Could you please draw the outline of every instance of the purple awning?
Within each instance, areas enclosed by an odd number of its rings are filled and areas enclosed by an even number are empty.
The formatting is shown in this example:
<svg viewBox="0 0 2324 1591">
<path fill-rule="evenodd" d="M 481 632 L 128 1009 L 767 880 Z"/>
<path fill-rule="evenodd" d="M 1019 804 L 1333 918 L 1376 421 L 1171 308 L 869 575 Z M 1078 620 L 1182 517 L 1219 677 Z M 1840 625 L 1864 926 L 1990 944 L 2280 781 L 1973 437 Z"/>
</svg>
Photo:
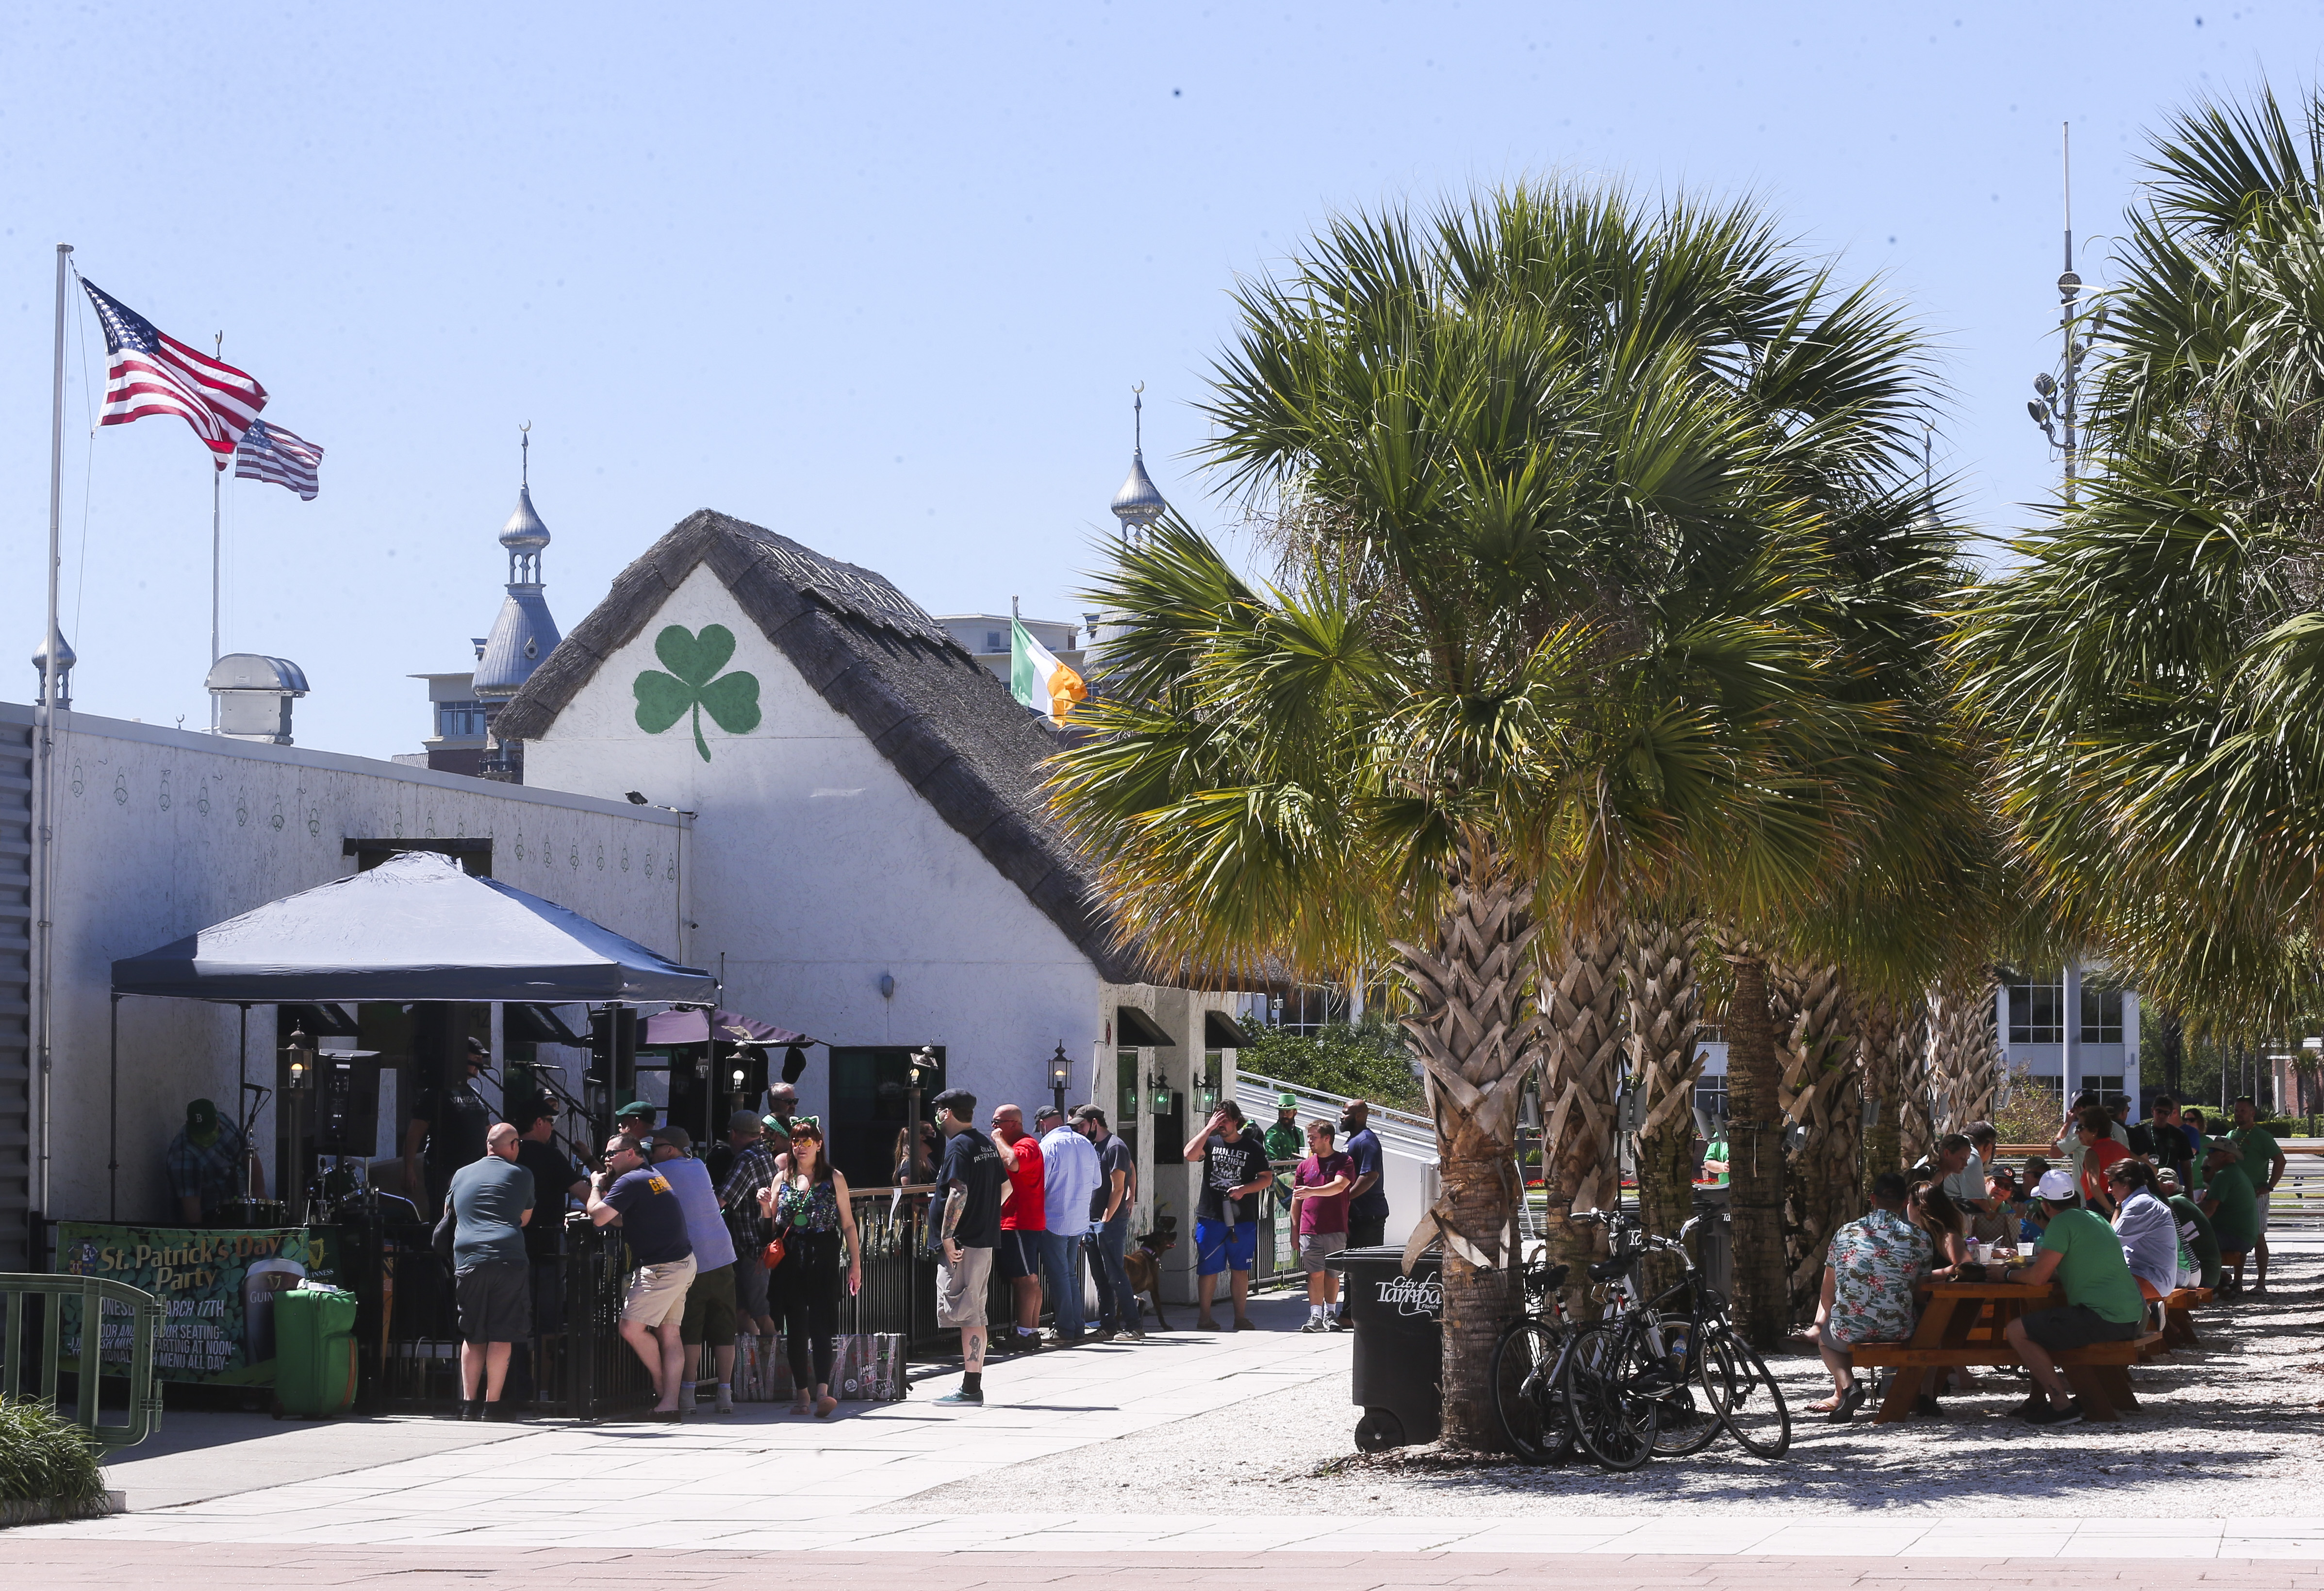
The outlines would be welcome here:
<svg viewBox="0 0 2324 1591">
<path fill-rule="evenodd" d="M 722 1041 L 778 1046 L 802 1045 L 817 1042 L 807 1036 L 728 1011 L 669 1010 L 647 1018 L 640 1042 L 648 1048 L 706 1042 L 714 1037 Z"/>
</svg>

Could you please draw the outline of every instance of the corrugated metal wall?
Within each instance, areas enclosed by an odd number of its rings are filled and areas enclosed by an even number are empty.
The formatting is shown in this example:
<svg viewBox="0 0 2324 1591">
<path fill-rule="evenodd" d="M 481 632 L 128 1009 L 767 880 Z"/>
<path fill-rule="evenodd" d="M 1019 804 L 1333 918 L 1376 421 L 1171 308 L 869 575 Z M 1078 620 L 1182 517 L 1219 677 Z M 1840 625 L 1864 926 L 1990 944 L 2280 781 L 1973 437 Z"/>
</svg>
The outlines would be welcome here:
<svg viewBox="0 0 2324 1591">
<path fill-rule="evenodd" d="M 23 723 L 0 721 L 0 1272 L 27 1270 L 27 1217 L 30 1206 L 30 957 L 32 828 L 32 728 Z"/>
</svg>

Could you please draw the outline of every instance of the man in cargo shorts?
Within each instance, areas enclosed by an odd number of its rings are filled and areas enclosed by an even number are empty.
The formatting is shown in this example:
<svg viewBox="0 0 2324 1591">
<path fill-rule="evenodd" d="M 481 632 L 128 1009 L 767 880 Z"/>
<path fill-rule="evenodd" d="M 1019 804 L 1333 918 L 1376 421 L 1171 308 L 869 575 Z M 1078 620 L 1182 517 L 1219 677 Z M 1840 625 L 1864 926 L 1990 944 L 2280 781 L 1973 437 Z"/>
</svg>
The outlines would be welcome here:
<svg viewBox="0 0 2324 1591">
<path fill-rule="evenodd" d="M 1301 1331 L 1312 1334 L 1344 1329 L 1337 1318 L 1338 1277 L 1329 1268 L 1329 1258 L 1348 1247 L 1350 1191 L 1356 1177 L 1353 1158 L 1334 1149 L 1335 1124 L 1321 1120 L 1309 1122 L 1305 1129 L 1309 1152 L 1295 1170 L 1291 1198 L 1296 1212 L 1298 1254 L 1305 1277 L 1310 1316 Z"/>
<path fill-rule="evenodd" d="M 964 1374 L 960 1388 L 935 1401 L 942 1405 L 982 1405 L 982 1379 L 987 1344 L 987 1302 L 994 1245 L 999 1236 L 1004 1170 L 1001 1157 L 990 1138 L 973 1127 L 976 1099 L 964 1090 L 950 1089 L 933 1099 L 936 1123 L 947 1140 L 929 1206 L 929 1245 L 937 1257 L 937 1324 L 960 1329 Z"/>
<path fill-rule="evenodd" d="M 679 1385 L 680 1413 L 695 1412 L 699 1358 L 715 1362 L 717 1413 L 733 1414 L 732 1379 L 736 1353 L 735 1249 L 705 1161 L 692 1157 L 690 1133 L 672 1124 L 655 1132 L 650 1152 L 656 1168 L 668 1179 L 683 1208 L 696 1266 L 681 1318 L 680 1338 L 686 1361 Z"/>
<path fill-rule="evenodd" d="M 657 1394 L 656 1420 L 675 1423 L 682 1420 L 677 1399 L 684 1356 L 680 1330 L 686 1295 L 696 1270 L 684 1209 L 667 1178 L 648 1163 L 644 1145 L 632 1134 L 616 1134 L 605 1144 L 604 1169 L 594 1175 L 586 1207 L 595 1226 L 622 1223 L 625 1244 L 639 1268 L 630 1276 L 619 1331 L 646 1365 Z"/>
</svg>

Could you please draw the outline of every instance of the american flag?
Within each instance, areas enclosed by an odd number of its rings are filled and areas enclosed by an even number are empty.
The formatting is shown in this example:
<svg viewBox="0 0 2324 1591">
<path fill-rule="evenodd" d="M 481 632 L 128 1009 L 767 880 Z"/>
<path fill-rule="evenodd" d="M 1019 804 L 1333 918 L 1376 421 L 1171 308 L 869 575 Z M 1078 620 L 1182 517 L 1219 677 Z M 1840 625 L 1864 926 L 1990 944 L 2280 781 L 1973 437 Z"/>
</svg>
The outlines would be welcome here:
<svg viewBox="0 0 2324 1591">
<path fill-rule="evenodd" d="M 176 414 L 185 419 L 213 453 L 217 467 L 223 471 L 243 435 L 268 400 L 264 389 L 251 376 L 171 338 L 85 280 L 81 282 L 92 301 L 104 328 L 108 355 L 108 383 L 100 425 L 124 424 L 155 414 Z"/>
<path fill-rule="evenodd" d="M 325 449 L 263 420 L 254 419 L 242 435 L 235 455 L 235 476 L 279 484 L 296 493 L 303 500 L 313 500 L 318 493 L 318 470 Z"/>
</svg>

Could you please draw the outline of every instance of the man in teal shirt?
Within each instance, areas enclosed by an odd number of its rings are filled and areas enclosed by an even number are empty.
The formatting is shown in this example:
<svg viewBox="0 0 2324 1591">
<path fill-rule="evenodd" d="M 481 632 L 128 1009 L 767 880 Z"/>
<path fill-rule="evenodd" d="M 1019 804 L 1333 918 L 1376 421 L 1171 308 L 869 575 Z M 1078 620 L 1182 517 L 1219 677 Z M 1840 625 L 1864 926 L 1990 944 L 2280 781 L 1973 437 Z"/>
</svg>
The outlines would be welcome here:
<svg viewBox="0 0 2324 1591">
<path fill-rule="evenodd" d="M 2226 1136 L 2241 1152 L 2240 1167 L 2255 1189 L 2257 1221 L 2254 1249 L 2256 1256 L 2255 1292 L 2264 1292 L 2270 1257 L 2266 1238 L 2270 1195 L 2286 1170 L 2286 1159 L 2277 1140 L 2258 1124 L 2255 1099 L 2246 1095 L 2234 1101 L 2233 1113 L 2236 1126 Z M 2236 1281 L 2241 1281 L 2241 1262 L 2236 1265 Z"/>
<path fill-rule="evenodd" d="M 2129 1340 L 2140 1335 L 2144 1305 L 2116 1231 L 2101 1217 L 2080 1207 L 2074 1174 L 2058 1169 L 2043 1174 L 2035 1193 L 2049 1212 L 2049 1221 L 2034 1262 L 2016 1280 L 2045 1290 L 2054 1280 L 2066 1293 L 2064 1306 L 2026 1312 L 2008 1323 L 2004 1336 L 2034 1376 L 2038 1390 L 2016 1412 L 2030 1424 L 2045 1427 L 2078 1422 L 2082 1417 L 2052 1355 L 2098 1343 Z"/>
</svg>

